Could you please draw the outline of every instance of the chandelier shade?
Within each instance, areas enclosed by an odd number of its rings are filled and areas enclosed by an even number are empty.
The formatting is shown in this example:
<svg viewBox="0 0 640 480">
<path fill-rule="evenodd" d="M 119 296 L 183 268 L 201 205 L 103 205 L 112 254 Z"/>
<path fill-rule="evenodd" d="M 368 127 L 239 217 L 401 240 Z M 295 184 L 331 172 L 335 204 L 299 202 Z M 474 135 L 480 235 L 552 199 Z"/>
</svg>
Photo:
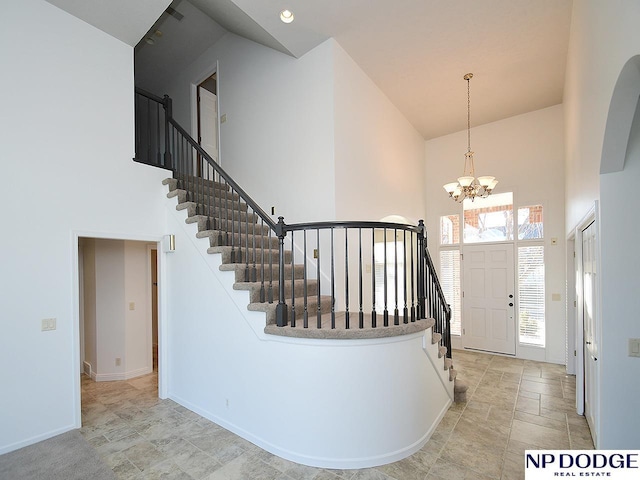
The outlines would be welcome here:
<svg viewBox="0 0 640 480">
<path fill-rule="evenodd" d="M 470 81 L 473 77 L 473 73 L 468 73 L 463 77 L 467 82 L 467 132 L 468 148 L 465 157 L 463 176 L 459 177 L 456 182 L 447 183 L 443 187 L 452 199 L 457 202 L 461 202 L 467 198 L 473 201 L 476 197 L 485 198 L 491 194 L 498 182 L 494 176 L 485 176 L 475 177 L 475 168 L 473 154 L 470 147 Z"/>
</svg>

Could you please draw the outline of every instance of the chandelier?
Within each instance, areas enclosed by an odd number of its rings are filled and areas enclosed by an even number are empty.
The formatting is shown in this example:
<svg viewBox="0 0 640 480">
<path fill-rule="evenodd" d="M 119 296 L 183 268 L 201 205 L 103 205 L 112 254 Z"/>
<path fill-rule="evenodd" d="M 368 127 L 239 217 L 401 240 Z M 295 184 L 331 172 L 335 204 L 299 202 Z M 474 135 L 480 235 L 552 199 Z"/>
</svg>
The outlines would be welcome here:
<svg viewBox="0 0 640 480">
<path fill-rule="evenodd" d="M 489 197 L 498 182 L 493 176 L 485 176 L 475 177 L 475 169 L 473 155 L 470 146 L 470 79 L 473 78 L 473 73 L 468 73 L 463 77 L 467 82 L 467 129 L 468 149 L 465 158 L 463 176 L 459 177 L 456 182 L 447 183 L 443 187 L 454 201 L 461 202 L 467 197 L 473 201 L 476 197 L 483 198 Z"/>
</svg>

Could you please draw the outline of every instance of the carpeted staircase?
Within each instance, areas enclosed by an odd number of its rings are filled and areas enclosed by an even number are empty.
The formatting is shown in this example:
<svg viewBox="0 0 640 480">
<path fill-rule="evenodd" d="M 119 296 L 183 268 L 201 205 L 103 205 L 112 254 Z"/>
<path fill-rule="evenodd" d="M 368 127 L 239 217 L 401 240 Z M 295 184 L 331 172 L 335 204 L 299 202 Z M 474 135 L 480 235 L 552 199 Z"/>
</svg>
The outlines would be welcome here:
<svg viewBox="0 0 640 480">
<path fill-rule="evenodd" d="M 387 337 L 412 333 L 434 327 L 434 320 L 428 319 L 376 328 L 369 327 L 345 329 L 343 320 L 335 322 L 335 328 L 330 328 L 332 301 L 331 296 L 319 295 L 317 280 L 306 279 L 306 304 L 304 294 L 303 265 L 293 265 L 291 251 L 285 251 L 285 296 L 289 305 L 289 319 L 294 315 L 291 308 L 295 308 L 296 324 L 278 328 L 276 324 L 276 309 L 279 293 L 279 239 L 269 231 L 269 227 L 258 222 L 258 216 L 250 211 L 245 203 L 241 202 L 237 193 L 233 193 L 226 184 L 176 175 L 176 178 L 167 178 L 162 183 L 169 187 L 168 198 L 177 198 L 176 210 L 187 210 L 187 223 L 195 223 L 198 227 L 197 238 L 209 238 L 208 254 L 221 254 L 222 260 L 221 270 L 235 272 L 234 289 L 248 291 L 250 300 L 247 310 L 265 312 L 266 316 L 265 333 L 274 335 L 313 338 L 347 338 L 351 339 Z M 458 378 L 451 358 L 446 358 L 447 348 L 439 345 L 438 357 L 443 359 L 443 367 L 450 381 L 454 381 L 454 399 L 457 403 L 466 401 L 467 385 Z M 302 328 L 305 303 L 310 328 Z M 432 344 L 440 344 L 441 333 L 432 333 Z M 316 328 L 318 310 L 321 315 L 322 328 Z M 345 313 L 335 313 L 335 319 L 341 320 Z M 208 195 L 215 195 L 215 201 L 209 201 Z M 296 280 L 292 281 L 292 271 Z"/>
</svg>

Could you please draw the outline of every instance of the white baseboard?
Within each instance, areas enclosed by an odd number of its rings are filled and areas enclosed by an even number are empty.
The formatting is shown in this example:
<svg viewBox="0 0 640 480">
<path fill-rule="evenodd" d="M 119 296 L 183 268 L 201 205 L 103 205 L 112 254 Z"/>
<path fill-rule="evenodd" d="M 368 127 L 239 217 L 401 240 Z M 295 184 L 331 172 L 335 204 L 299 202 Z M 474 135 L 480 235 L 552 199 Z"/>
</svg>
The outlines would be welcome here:
<svg viewBox="0 0 640 480">
<path fill-rule="evenodd" d="M 91 378 L 98 382 L 109 381 L 118 381 L 127 380 L 141 376 L 152 372 L 152 367 L 145 367 L 140 369 L 127 372 L 118 373 L 100 374 L 92 374 Z"/>
<path fill-rule="evenodd" d="M 28 439 L 5 446 L 0 446 L 0 455 L 37 443 L 67 432 L 76 429 L 76 426 L 72 425 L 48 432 L 43 434 L 28 438 Z"/>
</svg>

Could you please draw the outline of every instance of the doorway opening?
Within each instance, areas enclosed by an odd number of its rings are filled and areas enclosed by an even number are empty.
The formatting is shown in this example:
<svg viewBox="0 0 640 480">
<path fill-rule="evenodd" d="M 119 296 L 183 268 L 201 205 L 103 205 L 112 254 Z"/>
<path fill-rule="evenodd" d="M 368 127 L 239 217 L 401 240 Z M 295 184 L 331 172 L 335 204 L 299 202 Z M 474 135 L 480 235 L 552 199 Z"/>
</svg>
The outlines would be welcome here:
<svg viewBox="0 0 640 480">
<path fill-rule="evenodd" d="M 198 142 L 202 147 L 213 159 L 217 163 L 219 163 L 219 142 L 218 119 L 218 101 L 217 72 L 216 71 L 196 86 L 197 135 Z"/>
<path fill-rule="evenodd" d="M 108 393 L 120 389 L 136 389 L 145 395 L 157 399 L 159 395 L 158 382 L 158 346 L 158 242 L 85 237 L 79 235 L 77 244 L 78 252 L 78 301 L 80 369 L 79 396 L 81 408 L 80 425 L 99 425 L 102 420 L 109 420 L 100 416 L 109 400 Z"/>
</svg>

